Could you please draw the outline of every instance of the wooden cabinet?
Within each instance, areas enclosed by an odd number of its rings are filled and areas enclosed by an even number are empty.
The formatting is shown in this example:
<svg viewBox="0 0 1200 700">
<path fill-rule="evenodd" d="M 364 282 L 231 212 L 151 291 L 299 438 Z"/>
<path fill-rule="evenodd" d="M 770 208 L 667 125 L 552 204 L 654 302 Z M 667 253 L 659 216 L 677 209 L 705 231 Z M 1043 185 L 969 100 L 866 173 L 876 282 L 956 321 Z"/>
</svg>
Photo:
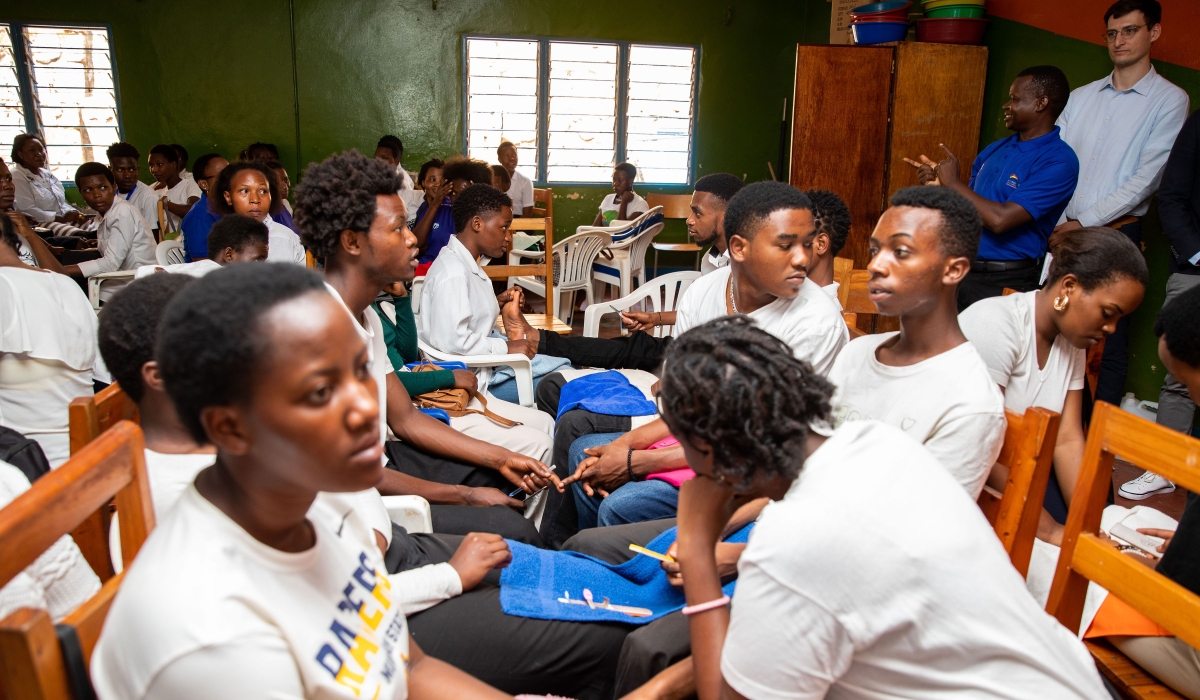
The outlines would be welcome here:
<svg viewBox="0 0 1200 700">
<path fill-rule="evenodd" d="M 817 188 L 835 191 L 849 204 L 853 222 L 850 237 L 840 255 L 854 260 L 856 269 L 865 267 L 868 261 L 868 239 L 892 192 L 917 183 L 916 170 L 902 160 L 906 157 L 916 159 L 921 153 L 939 161 L 944 155 L 938 145 L 943 143 L 959 157 L 965 181 L 978 150 L 987 61 L 987 47 L 908 42 L 884 46 L 798 45 L 791 146 L 790 183 L 802 189 Z"/>
</svg>

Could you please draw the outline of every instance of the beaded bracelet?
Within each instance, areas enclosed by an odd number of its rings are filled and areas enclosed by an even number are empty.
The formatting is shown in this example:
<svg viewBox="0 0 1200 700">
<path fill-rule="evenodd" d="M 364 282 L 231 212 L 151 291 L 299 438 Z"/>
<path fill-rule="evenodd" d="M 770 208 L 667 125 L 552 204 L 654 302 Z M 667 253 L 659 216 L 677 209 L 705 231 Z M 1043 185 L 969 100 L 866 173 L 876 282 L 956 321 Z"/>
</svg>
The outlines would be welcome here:
<svg viewBox="0 0 1200 700">
<path fill-rule="evenodd" d="M 629 481 L 633 482 L 637 481 L 634 472 L 632 468 L 632 455 L 636 448 L 629 448 L 627 455 L 627 470 Z"/>
<path fill-rule="evenodd" d="M 724 595 L 720 598 L 707 602 L 691 606 L 684 607 L 681 612 L 685 615 L 691 615 L 730 605 L 731 601 L 729 595 Z"/>
</svg>

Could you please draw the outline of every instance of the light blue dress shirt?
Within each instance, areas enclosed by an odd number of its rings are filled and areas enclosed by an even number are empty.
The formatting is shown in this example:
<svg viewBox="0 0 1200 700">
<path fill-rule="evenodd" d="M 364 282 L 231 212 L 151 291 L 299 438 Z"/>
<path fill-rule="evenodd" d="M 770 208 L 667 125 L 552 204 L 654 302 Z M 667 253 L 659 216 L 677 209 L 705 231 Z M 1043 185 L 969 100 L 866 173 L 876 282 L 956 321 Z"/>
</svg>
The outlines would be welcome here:
<svg viewBox="0 0 1200 700">
<path fill-rule="evenodd" d="M 1141 216 L 1146 213 L 1151 195 L 1157 190 L 1163 169 L 1175 140 L 1188 114 L 1189 99 L 1185 92 L 1161 76 L 1151 67 L 1150 72 L 1131 88 L 1119 92 L 1112 83 L 1112 75 L 1073 90 L 1066 107 L 1057 121 L 1062 137 L 1075 151 L 1080 165 L 1078 185 L 1059 223 L 1071 218 L 1086 226 L 1101 226 L 1127 215 Z"/>
</svg>

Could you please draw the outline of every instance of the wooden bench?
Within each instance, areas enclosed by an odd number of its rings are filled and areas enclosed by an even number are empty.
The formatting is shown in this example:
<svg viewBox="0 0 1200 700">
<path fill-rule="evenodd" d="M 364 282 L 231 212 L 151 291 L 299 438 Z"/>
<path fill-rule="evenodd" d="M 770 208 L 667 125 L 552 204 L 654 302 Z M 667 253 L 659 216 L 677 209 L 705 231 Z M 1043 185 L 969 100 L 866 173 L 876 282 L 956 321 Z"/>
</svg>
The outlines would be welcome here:
<svg viewBox="0 0 1200 700">
<path fill-rule="evenodd" d="M 1200 441 L 1120 410 L 1107 402 L 1098 402 L 1094 408 L 1075 493 L 1068 515 L 1061 550 L 1046 609 L 1073 633 L 1078 633 L 1089 581 L 1094 582 L 1191 646 L 1200 648 L 1200 597 L 1120 551 L 1110 542 L 1099 538 L 1101 518 L 1111 486 L 1113 463 L 1118 458 L 1161 475 L 1189 491 L 1200 491 Z M 1105 641 L 1085 641 L 1102 674 L 1127 698 L 1172 698 L 1177 696 Z"/>
<path fill-rule="evenodd" d="M 71 532 L 115 498 L 122 520 L 120 532 L 124 566 L 129 567 L 155 523 L 144 457 L 144 444 L 140 429 L 131 422 L 120 422 L 58 468 L 37 480 L 30 489 L 0 511 L 0 587 L 22 572 L 63 535 Z M 58 633 L 46 610 L 22 608 L 0 621 L 0 676 L 5 698 L 25 700 L 67 700 L 78 696 L 72 692 L 67 663 L 59 643 Z M 85 671 L 109 608 L 121 581 L 120 575 L 109 578 L 96 595 L 59 623 L 72 629 L 81 646 Z"/>
</svg>

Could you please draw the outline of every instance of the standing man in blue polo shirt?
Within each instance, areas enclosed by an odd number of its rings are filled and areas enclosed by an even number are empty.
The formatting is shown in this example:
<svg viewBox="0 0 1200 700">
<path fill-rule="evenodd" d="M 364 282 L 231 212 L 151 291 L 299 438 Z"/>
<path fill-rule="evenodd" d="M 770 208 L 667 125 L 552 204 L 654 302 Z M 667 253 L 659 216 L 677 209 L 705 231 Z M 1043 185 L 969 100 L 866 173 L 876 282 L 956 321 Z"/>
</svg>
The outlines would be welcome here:
<svg viewBox="0 0 1200 700">
<path fill-rule="evenodd" d="M 922 154 L 920 163 L 907 161 L 920 169 L 920 182 L 950 188 L 971 200 L 984 223 L 976 261 L 957 291 L 959 311 L 981 299 L 1001 295 L 1006 287 L 1022 292 L 1038 289 L 1042 264 L 1051 232 L 1072 196 L 1080 167 L 1074 151 L 1061 139 L 1055 121 L 1067 103 L 1070 87 L 1063 72 L 1055 66 L 1037 66 L 1021 71 L 1010 87 L 1008 102 L 1003 106 L 1005 125 L 1016 134 L 990 144 L 973 162 L 969 184 L 960 180 L 958 159 L 944 146 L 948 157 L 937 164 Z"/>
<path fill-rule="evenodd" d="M 202 192 L 202 196 L 183 218 L 180 225 L 183 236 L 184 251 L 187 262 L 208 258 L 207 236 L 212 227 L 221 217 L 210 205 L 207 195 L 214 186 L 219 173 L 230 164 L 225 158 L 216 153 L 208 153 L 197 158 L 193 165 L 195 180 Z"/>
</svg>

